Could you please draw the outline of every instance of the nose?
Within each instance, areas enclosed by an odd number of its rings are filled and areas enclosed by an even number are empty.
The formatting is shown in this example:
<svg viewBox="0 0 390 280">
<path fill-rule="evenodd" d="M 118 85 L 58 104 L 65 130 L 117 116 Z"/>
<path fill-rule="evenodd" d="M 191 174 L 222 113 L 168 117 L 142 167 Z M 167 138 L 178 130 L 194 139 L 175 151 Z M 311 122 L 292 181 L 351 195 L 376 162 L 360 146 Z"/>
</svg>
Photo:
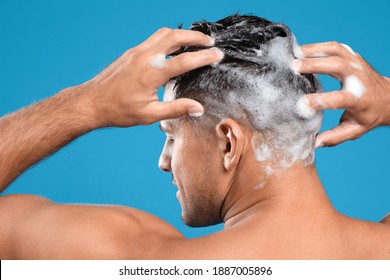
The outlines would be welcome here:
<svg viewBox="0 0 390 280">
<path fill-rule="evenodd" d="M 169 156 L 163 151 L 160 156 L 159 160 L 158 165 L 160 169 L 161 170 L 165 172 L 171 172 L 171 160 Z"/>
</svg>

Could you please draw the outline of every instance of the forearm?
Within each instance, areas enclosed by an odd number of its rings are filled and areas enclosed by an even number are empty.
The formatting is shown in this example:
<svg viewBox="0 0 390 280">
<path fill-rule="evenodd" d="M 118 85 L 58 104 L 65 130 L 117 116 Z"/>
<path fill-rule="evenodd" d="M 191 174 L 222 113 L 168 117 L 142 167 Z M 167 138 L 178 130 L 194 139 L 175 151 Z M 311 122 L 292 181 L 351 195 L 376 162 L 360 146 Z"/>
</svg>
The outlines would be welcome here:
<svg viewBox="0 0 390 280">
<path fill-rule="evenodd" d="M 61 148 L 76 138 L 98 127 L 93 114 L 93 108 L 89 106 L 88 99 L 80 92 L 80 87 L 73 87 L 62 91 L 52 97 L 8 115 L 0 119 L 0 191 L 2 191 L 16 178 L 28 168 Z"/>
<path fill-rule="evenodd" d="M 9 115 L 0 119 L 0 192 L 4 190 L 15 178 L 32 165 L 56 151 L 77 137 L 97 128 L 109 126 L 126 127 L 149 124 L 164 119 L 176 118 L 204 112 L 201 104 L 194 100 L 183 98 L 168 102 L 158 102 L 157 89 L 168 82 L 172 78 L 194 69 L 220 61 L 223 57 L 223 53 L 219 49 L 211 48 L 189 53 L 185 53 L 164 61 L 165 67 L 155 67 L 152 62 L 157 54 L 161 54 L 165 57 L 186 45 L 212 46 L 213 40 L 208 36 L 198 31 L 174 30 L 163 28 L 151 36 L 148 40 L 136 47 L 127 51 L 98 75 L 80 86 L 67 89 L 48 99 Z"/>
<path fill-rule="evenodd" d="M 386 85 L 387 91 L 384 93 L 386 94 L 384 107 L 384 111 L 386 115 L 385 114 L 384 125 L 390 125 L 390 78 L 386 77 L 385 76 L 386 83 L 387 81 L 387 87 Z"/>
</svg>

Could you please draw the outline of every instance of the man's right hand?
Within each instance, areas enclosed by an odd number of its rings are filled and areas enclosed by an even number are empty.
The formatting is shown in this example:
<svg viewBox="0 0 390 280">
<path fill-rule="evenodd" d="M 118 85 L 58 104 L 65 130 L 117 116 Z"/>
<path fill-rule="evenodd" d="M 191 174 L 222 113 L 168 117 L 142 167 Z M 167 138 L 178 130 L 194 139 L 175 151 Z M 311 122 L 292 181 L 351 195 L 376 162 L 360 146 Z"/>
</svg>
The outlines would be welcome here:
<svg viewBox="0 0 390 280">
<path fill-rule="evenodd" d="M 340 120 L 339 125 L 330 130 L 321 133 L 317 136 L 316 143 L 316 147 L 329 146 L 334 146 L 348 140 L 356 139 L 376 127 L 386 125 L 390 125 L 390 79 L 380 75 L 358 54 L 349 49 L 344 45 L 334 42 L 329 42 L 302 46 L 302 50 L 304 58 L 296 61 L 293 65 L 296 71 L 302 73 L 327 74 L 337 79 L 342 83 L 343 87 L 340 91 L 335 91 L 324 93 L 310 94 L 306 96 L 311 107 L 317 110 L 330 109 L 346 109 Z"/>
<path fill-rule="evenodd" d="M 140 45 L 127 51 L 113 63 L 94 78 L 77 87 L 78 91 L 86 97 L 87 103 L 92 110 L 99 127 L 108 126 L 117 126 L 124 127 L 149 124 L 164 119 L 175 118 L 204 112 L 201 104 L 193 100 L 184 98 L 168 102 L 158 102 L 157 89 L 174 77 L 189 71 L 222 60 L 223 52 L 216 48 L 209 48 L 195 52 L 181 54 L 170 59 L 166 59 L 167 56 L 185 46 L 192 46 L 192 45 L 209 47 L 213 45 L 213 39 L 201 32 L 184 30 L 173 30 L 166 28 L 162 28 Z"/>
<path fill-rule="evenodd" d="M 84 84 L 66 89 L 47 99 L 0 118 L 0 192 L 4 190 L 13 180 L 31 166 L 64 146 L 74 139 L 94 129 L 110 126 L 119 126 L 124 127 L 142 124 L 149 124 L 160 120 L 196 114 L 203 111 L 202 105 L 191 99 L 180 99 L 169 102 L 158 102 L 157 89 L 172 78 L 195 68 L 207 65 L 221 60 L 223 52 L 214 48 L 210 48 L 196 52 L 181 54 L 171 59 L 165 60 L 166 56 L 174 52 L 183 46 L 196 45 L 210 47 L 213 43 L 210 37 L 202 33 L 194 31 L 174 30 L 165 28 L 158 31 L 142 44 L 127 51 L 119 58 L 97 76 Z"/>
</svg>

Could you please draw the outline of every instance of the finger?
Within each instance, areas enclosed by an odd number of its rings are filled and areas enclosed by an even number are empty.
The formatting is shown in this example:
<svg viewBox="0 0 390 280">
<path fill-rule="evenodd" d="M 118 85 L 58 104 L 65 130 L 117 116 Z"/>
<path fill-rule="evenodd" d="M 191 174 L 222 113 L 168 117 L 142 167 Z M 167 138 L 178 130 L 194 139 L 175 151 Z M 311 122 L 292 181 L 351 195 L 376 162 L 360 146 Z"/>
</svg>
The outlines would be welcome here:
<svg viewBox="0 0 390 280">
<path fill-rule="evenodd" d="M 153 106 L 150 111 L 150 118 L 152 122 L 156 122 L 162 120 L 189 116 L 194 117 L 199 117 L 203 115 L 204 109 L 202 105 L 198 102 L 192 99 L 184 98 L 179 98 L 179 99 L 167 102 L 156 102 Z"/>
<path fill-rule="evenodd" d="M 186 30 L 182 30 L 176 29 L 178 30 L 172 30 L 160 38 L 153 46 L 150 50 L 152 54 L 161 54 L 168 55 L 178 50 L 183 46 L 207 46 L 209 47 L 214 45 L 214 40 L 209 36 L 201 32 L 197 31 Z"/>
<path fill-rule="evenodd" d="M 139 50 L 143 50 L 148 48 L 153 45 L 157 42 L 164 36 L 171 31 L 172 31 L 172 29 L 164 27 L 159 29 L 154 33 L 147 39 L 142 43 L 137 46 L 137 47 Z"/>
<path fill-rule="evenodd" d="M 310 107 L 316 110 L 333 109 L 331 110 L 340 109 L 349 109 L 353 108 L 356 104 L 358 100 L 354 95 L 347 91 L 333 91 L 325 93 L 319 93 L 309 94 L 305 96 L 307 100 Z"/>
<path fill-rule="evenodd" d="M 343 79 L 347 76 L 352 74 L 356 70 L 346 60 L 340 57 L 334 56 L 323 58 L 306 58 L 298 60 L 294 60 L 292 64 L 292 68 L 297 72 L 302 73 L 325 74 L 329 75 L 339 80 Z"/>
<path fill-rule="evenodd" d="M 181 54 L 166 61 L 166 70 L 169 77 L 170 78 L 174 77 L 194 69 L 214 63 L 218 62 L 222 60 L 224 55 L 220 49 L 216 48 L 209 48 L 211 49 L 202 50 L 194 52 L 190 52 Z"/>
<path fill-rule="evenodd" d="M 341 43 L 335 42 L 325 42 L 323 43 L 311 44 L 303 45 L 301 46 L 302 52 L 304 57 L 309 57 L 307 58 L 314 57 L 339 56 L 346 59 L 353 59 L 357 57 L 356 53 L 347 45 Z"/>
<path fill-rule="evenodd" d="M 340 125 L 335 127 L 330 130 L 321 133 L 317 135 L 315 144 L 316 148 L 321 147 L 330 146 L 334 146 L 349 140 L 353 140 L 359 137 L 364 134 L 364 128 L 360 125 L 352 121 L 345 121 L 340 123 Z"/>
</svg>

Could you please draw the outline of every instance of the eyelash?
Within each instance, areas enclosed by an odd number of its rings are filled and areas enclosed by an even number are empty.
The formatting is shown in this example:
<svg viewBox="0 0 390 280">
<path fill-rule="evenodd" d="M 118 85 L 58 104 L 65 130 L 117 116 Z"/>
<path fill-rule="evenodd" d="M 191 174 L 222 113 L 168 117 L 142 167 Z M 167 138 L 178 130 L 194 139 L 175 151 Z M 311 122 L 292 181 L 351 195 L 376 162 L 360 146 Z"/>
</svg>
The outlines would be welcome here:
<svg viewBox="0 0 390 280">
<path fill-rule="evenodd" d="M 167 141 L 168 145 L 170 145 L 174 143 L 174 139 L 172 138 L 168 138 Z"/>
</svg>

